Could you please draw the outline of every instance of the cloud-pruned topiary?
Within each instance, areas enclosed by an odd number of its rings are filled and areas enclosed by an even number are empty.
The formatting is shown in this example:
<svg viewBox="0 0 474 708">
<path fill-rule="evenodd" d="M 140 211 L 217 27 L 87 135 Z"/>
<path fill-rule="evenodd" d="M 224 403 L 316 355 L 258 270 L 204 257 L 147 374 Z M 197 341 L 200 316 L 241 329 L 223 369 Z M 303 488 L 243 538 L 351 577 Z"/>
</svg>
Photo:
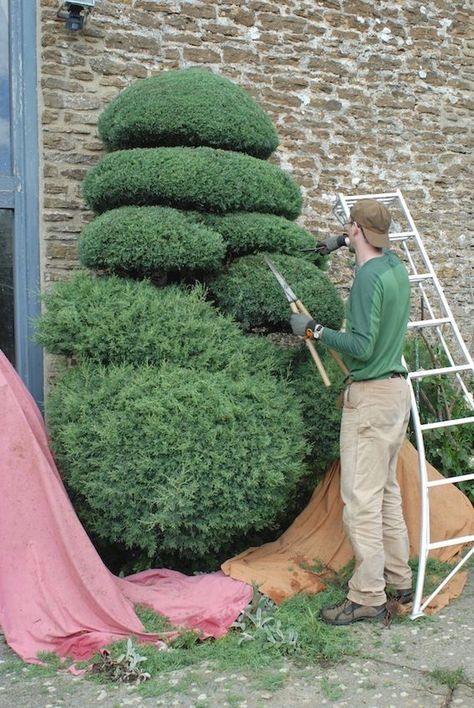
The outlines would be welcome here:
<svg viewBox="0 0 474 708">
<path fill-rule="evenodd" d="M 93 278 L 83 272 L 68 281 L 58 282 L 43 298 L 46 308 L 37 328 L 37 341 L 52 353 L 74 357 L 77 361 L 88 361 L 104 365 L 124 363 L 157 365 L 169 361 L 181 367 L 205 369 L 212 371 L 228 370 L 239 376 L 241 371 L 264 373 L 279 372 L 281 365 L 278 349 L 262 338 L 245 336 L 237 324 L 214 308 L 205 298 L 205 290 L 201 287 L 184 290 L 175 285 L 158 288 L 148 281 L 138 281 L 112 276 Z"/>
<path fill-rule="evenodd" d="M 240 552 L 250 534 L 272 530 L 297 503 L 333 448 L 333 388 L 327 393 L 308 359 L 301 368 L 290 349 L 279 347 L 264 337 L 244 333 L 238 320 L 250 329 L 288 331 L 289 305 L 261 256 L 266 251 L 319 322 L 338 328 L 342 319 L 342 302 L 325 275 L 312 262 L 322 265 L 315 254 L 294 257 L 314 244 L 313 238 L 293 222 L 303 207 L 300 189 L 287 173 L 264 160 L 276 146 L 276 134 L 267 116 L 232 82 L 201 70 L 167 72 L 125 90 L 100 117 L 100 132 L 109 149 L 120 149 L 104 157 L 87 175 L 83 187 L 87 205 L 101 215 L 85 228 L 79 247 L 83 265 L 108 273 L 97 277 L 81 274 L 66 283 L 56 283 L 45 297 L 46 310 L 39 325 L 38 340 L 51 352 L 69 356 L 72 366 L 58 378 L 47 405 L 50 430 L 64 478 L 88 532 L 122 550 L 122 562 L 139 560 L 139 569 L 163 560 L 172 567 L 205 569 L 219 561 L 219 552 Z M 328 426 L 328 444 L 321 450 L 318 434 Z M 308 386 L 319 403 L 314 410 L 307 402 Z M 213 297 L 196 280 L 207 282 Z"/>
<path fill-rule="evenodd" d="M 259 251 L 280 252 L 303 257 L 302 249 L 315 248 L 315 239 L 310 233 L 294 222 L 280 216 L 251 212 L 242 212 L 228 213 L 221 215 L 191 212 L 196 218 L 204 223 L 210 228 L 220 233 L 225 242 L 228 255 L 234 258 L 241 255 L 251 254 Z M 314 252 L 308 253 L 303 256 L 319 265 L 323 264 L 323 258 Z"/>
<path fill-rule="evenodd" d="M 233 316 L 247 329 L 262 327 L 275 330 L 279 329 L 288 330 L 289 314 L 288 303 L 280 287 L 265 262 L 262 254 L 240 257 L 232 262 L 227 270 L 210 282 L 209 287 L 219 307 Z M 283 274 L 288 283 L 319 323 L 338 330 L 342 323 L 344 314 L 342 301 L 335 287 L 324 272 L 311 263 L 301 258 L 280 254 L 269 254 L 276 266 Z"/>
<path fill-rule="evenodd" d="M 199 223 L 194 223 L 183 213 L 178 210 L 167 207 L 135 207 L 131 206 L 116 209 L 106 212 L 94 220 L 82 231 L 79 243 L 79 256 L 82 264 L 90 268 L 100 269 L 127 274 L 149 275 L 165 274 L 171 271 L 179 272 L 188 271 L 216 271 L 222 265 L 226 250 L 221 235 Z"/>
<path fill-rule="evenodd" d="M 300 189 L 290 176 L 274 165 L 245 154 L 207 148 L 164 147 L 153 149 L 138 148 L 109 154 L 87 173 L 83 186 L 86 203 L 90 208 L 99 213 L 125 205 L 145 206 L 162 205 L 178 208 L 212 212 L 241 211 L 257 211 L 272 213 L 294 219 L 301 213 L 302 201 Z"/>
<path fill-rule="evenodd" d="M 99 119 L 98 127 L 100 136 L 109 150 L 165 146 L 207 146 L 247 153 L 259 158 L 268 158 L 278 146 L 278 135 L 269 117 L 247 92 L 226 78 L 199 67 L 182 70 L 170 70 L 138 82 L 127 88 L 104 110 Z"/>
<path fill-rule="evenodd" d="M 88 529 L 102 539 L 141 549 L 152 557 L 158 552 L 174 552 L 176 557 L 196 559 L 226 547 L 244 534 L 265 528 L 287 504 L 299 479 L 304 473 L 304 429 L 296 400 L 282 382 L 242 372 L 238 378 L 224 372 L 184 369 L 168 363 L 160 367 L 123 365 L 104 367 L 86 363 L 68 370 L 54 386 L 47 402 L 48 419 L 58 464 L 67 472 L 67 481 L 80 516 L 85 520 Z"/>
</svg>

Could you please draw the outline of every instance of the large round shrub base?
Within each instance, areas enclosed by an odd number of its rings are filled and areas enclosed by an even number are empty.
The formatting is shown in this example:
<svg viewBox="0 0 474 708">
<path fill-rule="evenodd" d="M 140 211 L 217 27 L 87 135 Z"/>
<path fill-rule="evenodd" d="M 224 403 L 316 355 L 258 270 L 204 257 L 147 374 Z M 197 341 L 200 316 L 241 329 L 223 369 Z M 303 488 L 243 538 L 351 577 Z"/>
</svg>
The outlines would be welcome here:
<svg viewBox="0 0 474 708">
<path fill-rule="evenodd" d="M 188 370 L 166 364 L 161 367 L 99 366 L 84 364 L 67 371 L 54 386 L 47 403 L 48 418 L 58 462 L 86 529 L 101 539 L 141 549 L 151 558 L 160 551 L 181 558 L 204 557 L 223 548 L 243 535 L 268 527 L 282 512 L 304 472 L 304 429 L 296 400 L 283 383 L 269 377 L 241 375 L 237 381 L 224 373 Z"/>
</svg>

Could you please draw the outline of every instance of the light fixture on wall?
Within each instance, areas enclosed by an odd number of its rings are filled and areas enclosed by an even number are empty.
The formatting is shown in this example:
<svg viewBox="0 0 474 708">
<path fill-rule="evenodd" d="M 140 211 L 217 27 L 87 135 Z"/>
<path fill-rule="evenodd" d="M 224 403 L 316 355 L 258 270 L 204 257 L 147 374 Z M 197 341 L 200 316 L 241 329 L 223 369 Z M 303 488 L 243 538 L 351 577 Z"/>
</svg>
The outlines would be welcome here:
<svg viewBox="0 0 474 708">
<path fill-rule="evenodd" d="M 66 29 L 73 31 L 77 31 L 83 28 L 84 25 L 90 12 L 95 6 L 97 0 L 81 0 L 77 2 L 63 2 L 57 13 L 57 19 L 64 20 Z"/>
</svg>

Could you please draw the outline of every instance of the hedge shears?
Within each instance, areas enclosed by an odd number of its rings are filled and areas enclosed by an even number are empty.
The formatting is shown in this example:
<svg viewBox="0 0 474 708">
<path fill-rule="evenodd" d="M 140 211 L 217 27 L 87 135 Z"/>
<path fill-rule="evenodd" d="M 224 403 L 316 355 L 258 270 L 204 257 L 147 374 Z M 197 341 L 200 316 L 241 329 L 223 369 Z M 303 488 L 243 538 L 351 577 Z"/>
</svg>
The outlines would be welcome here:
<svg viewBox="0 0 474 708">
<path fill-rule="evenodd" d="M 310 320 L 312 317 L 279 271 L 269 257 L 264 256 L 264 259 L 272 272 L 283 291 L 289 303 L 292 312 L 296 314 L 305 314 Z M 311 329 L 308 329 L 305 336 L 304 341 L 309 350 L 323 381 L 326 386 L 330 386 L 331 384 L 328 376 L 317 352 L 313 340 L 313 333 Z M 331 349 L 329 351 L 343 373 L 347 375 L 349 372 L 338 353 Z"/>
<path fill-rule="evenodd" d="M 269 257 L 264 256 L 264 260 L 272 272 L 283 291 L 289 303 L 292 312 L 296 314 L 303 314 L 307 316 L 309 320 L 313 318 L 296 295 L 282 275 L 277 269 Z M 313 340 L 312 342 L 313 334 L 312 329 L 308 329 L 305 334 L 304 341 L 312 357 L 324 383 L 327 387 L 331 385 L 329 378 L 325 369 L 317 352 Z"/>
</svg>

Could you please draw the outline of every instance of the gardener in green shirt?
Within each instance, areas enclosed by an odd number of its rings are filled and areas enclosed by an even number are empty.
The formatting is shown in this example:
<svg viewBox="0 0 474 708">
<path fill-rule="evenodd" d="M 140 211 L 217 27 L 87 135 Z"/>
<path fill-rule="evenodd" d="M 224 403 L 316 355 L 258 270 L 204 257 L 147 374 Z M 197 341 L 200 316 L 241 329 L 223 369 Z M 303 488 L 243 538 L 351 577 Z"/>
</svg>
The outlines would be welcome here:
<svg viewBox="0 0 474 708">
<path fill-rule="evenodd" d="M 409 315 L 410 288 L 406 268 L 389 248 L 390 213 L 382 203 L 371 199 L 362 199 L 352 207 L 346 230 L 356 255 L 356 273 L 347 304 L 345 333 L 324 327 L 303 315 L 292 315 L 291 322 L 293 333 L 302 336 L 309 335 L 341 353 L 349 371 L 348 384 L 345 390 L 340 439 L 341 475 L 341 494 L 344 504 L 343 519 L 345 530 L 352 544 L 356 563 L 346 600 L 340 605 L 323 609 L 321 615 L 326 622 L 339 625 L 382 617 L 386 611 L 385 584 L 389 584 L 396 589 L 396 599 L 404 603 L 411 600 L 411 571 L 408 564 L 409 550 L 408 534 L 402 512 L 400 491 L 396 477 L 397 457 L 406 432 L 410 409 L 410 395 L 406 377 L 407 373 L 401 362 L 404 339 Z"/>
</svg>

